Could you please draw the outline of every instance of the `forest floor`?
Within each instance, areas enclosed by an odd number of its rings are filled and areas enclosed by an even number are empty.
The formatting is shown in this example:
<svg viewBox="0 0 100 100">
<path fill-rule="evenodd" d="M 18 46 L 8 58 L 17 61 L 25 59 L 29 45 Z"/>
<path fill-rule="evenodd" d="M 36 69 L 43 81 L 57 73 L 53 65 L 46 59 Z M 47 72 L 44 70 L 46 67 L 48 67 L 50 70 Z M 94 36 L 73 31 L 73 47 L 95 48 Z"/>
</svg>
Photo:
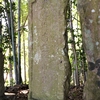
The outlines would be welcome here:
<svg viewBox="0 0 100 100">
<path fill-rule="evenodd" d="M 12 87 L 6 87 L 5 96 L 6 94 L 6 100 L 28 100 L 28 96 L 29 90 L 28 85 L 16 85 Z M 83 93 L 83 86 L 71 86 L 69 94 L 68 100 L 84 100 L 82 99 Z"/>
<path fill-rule="evenodd" d="M 83 100 L 83 86 L 71 86 L 68 97 L 68 100 Z"/>
</svg>

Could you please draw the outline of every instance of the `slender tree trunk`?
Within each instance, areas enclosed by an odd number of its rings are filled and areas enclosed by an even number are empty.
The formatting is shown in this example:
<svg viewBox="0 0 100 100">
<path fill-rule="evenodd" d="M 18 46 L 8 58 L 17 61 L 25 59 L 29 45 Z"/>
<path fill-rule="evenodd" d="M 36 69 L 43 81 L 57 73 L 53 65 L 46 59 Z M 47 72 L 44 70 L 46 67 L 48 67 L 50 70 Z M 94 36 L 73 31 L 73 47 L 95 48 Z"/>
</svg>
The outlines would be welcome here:
<svg viewBox="0 0 100 100">
<path fill-rule="evenodd" d="M 0 100 L 2 100 L 2 99 L 4 95 L 4 56 L 2 51 L 2 47 L 0 47 L 0 95 Z M 2 37 L 2 23 L 0 18 L 0 37 Z M 2 45 L 2 39 L 0 39 L 0 46 Z"/>
<path fill-rule="evenodd" d="M 9 49 L 9 58 L 10 56 L 9 61 L 9 67 L 10 71 L 9 76 L 10 82 L 10 86 L 13 86 L 13 74 L 12 70 L 13 72 L 12 64 L 11 51 L 11 46 Z"/>
<path fill-rule="evenodd" d="M 2 100 L 2 98 L 4 94 L 4 75 L 3 77 L 4 71 L 4 57 L 2 53 L 2 49 L 0 47 L 0 100 Z"/>
<path fill-rule="evenodd" d="M 25 41 L 25 33 L 23 31 L 23 47 L 24 59 L 23 58 L 24 62 L 24 79 L 26 85 L 26 54 Z"/>
<path fill-rule="evenodd" d="M 21 20 L 20 22 L 21 14 L 21 0 L 18 0 L 18 84 L 21 84 L 22 83 L 21 72 L 21 33 L 20 30 L 21 32 L 20 25 Z"/>
<path fill-rule="evenodd" d="M 18 66 L 17 59 L 16 46 L 16 41 L 14 31 L 14 22 L 13 17 L 14 19 L 12 9 L 12 1 L 10 0 L 10 11 L 11 23 L 10 21 L 11 27 L 11 35 L 12 41 L 11 40 L 12 44 L 13 58 L 14 65 L 15 75 L 15 81 L 17 85 L 18 83 L 18 68 L 17 64 Z"/>
<path fill-rule="evenodd" d="M 79 0 L 78 5 L 78 9 L 80 14 L 82 25 L 82 33 L 83 37 L 84 47 L 86 54 L 88 65 L 87 82 L 86 80 L 84 91 L 84 99 L 87 100 L 100 100 L 100 1 L 98 0 Z"/>
</svg>

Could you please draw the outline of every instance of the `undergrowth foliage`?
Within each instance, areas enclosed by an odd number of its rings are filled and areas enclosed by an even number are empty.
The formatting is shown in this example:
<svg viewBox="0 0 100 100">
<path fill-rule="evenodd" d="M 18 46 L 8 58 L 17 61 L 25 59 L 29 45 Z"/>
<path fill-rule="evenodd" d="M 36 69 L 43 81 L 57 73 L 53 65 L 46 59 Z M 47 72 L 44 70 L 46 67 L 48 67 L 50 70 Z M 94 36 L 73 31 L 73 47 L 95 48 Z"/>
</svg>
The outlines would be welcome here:
<svg viewBox="0 0 100 100">
<path fill-rule="evenodd" d="M 79 85 L 84 84 L 84 83 L 86 80 L 87 64 L 84 50 L 83 46 L 82 35 L 81 28 L 81 24 L 79 16 L 77 9 L 77 0 L 69 0 L 69 2 L 67 14 L 66 17 L 67 15 L 67 24 L 68 22 L 67 27 L 68 39 L 69 55 L 70 60 L 72 68 L 72 75 L 71 84 L 75 85 Z"/>
<path fill-rule="evenodd" d="M 3 50 L 3 54 L 5 55 L 5 65 L 4 69 L 5 75 L 5 81 L 6 85 L 10 84 L 11 85 L 15 84 L 17 78 L 14 78 L 14 76 L 18 77 L 18 72 L 16 67 L 18 63 L 18 54 L 17 56 L 18 48 L 18 41 L 17 43 L 18 35 L 18 26 L 17 28 L 18 22 L 18 9 L 17 4 L 18 6 L 18 1 L 4 0 L 0 2 L 0 48 L 4 49 Z M 68 6 L 68 9 L 66 17 L 68 40 L 68 45 L 70 62 L 71 62 L 72 71 L 71 84 L 76 85 L 84 84 L 84 83 L 86 80 L 87 64 L 85 55 L 83 45 L 81 29 L 81 24 L 77 9 L 77 0 L 69 0 Z M 27 27 L 27 19 L 28 15 L 27 6 L 27 0 L 22 0 L 21 3 L 21 23 L 20 30 L 21 34 L 20 34 L 22 50 L 20 54 L 21 54 L 22 60 L 23 58 L 21 65 L 24 65 L 24 78 L 22 78 L 26 84 L 27 80 L 26 77 L 28 76 L 26 72 L 26 66 L 28 66 L 28 61 L 27 52 L 26 48 L 27 50 L 27 36 L 26 34 L 28 30 Z M 16 62 L 16 66 L 12 65 Z M 9 75 L 9 79 L 8 81 L 8 77 Z M 12 36 L 12 34 L 13 35 L 13 39 Z M 12 10 L 11 8 L 12 5 Z M 12 33 L 13 30 L 13 34 Z M 15 49 L 14 47 L 15 45 Z M 14 49 L 14 53 L 13 51 Z M 15 61 L 14 59 L 15 57 Z M 12 18 L 14 19 L 11 19 Z"/>
<path fill-rule="evenodd" d="M 25 45 L 26 42 L 25 39 L 27 35 L 26 34 L 26 33 L 28 29 L 26 28 L 27 26 L 27 13 L 22 13 L 21 12 L 20 18 L 21 20 L 20 25 L 21 23 L 20 30 L 18 30 L 18 22 L 19 24 L 18 15 L 18 1 L 6 0 L 1 0 L 0 3 L 0 48 L 2 48 L 4 56 L 5 56 L 4 73 L 5 85 L 11 85 L 15 84 L 22 83 L 21 75 L 20 76 L 19 75 L 18 73 L 20 72 L 20 73 L 21 74 L 21 73 L 22 72 L 18 70 L 18 47 L 19 49 L 18 44 L 18 31 L 22 32 L 20 34 L 20 39 L 24 39 L 23 40 L 22 42 L 21 40 L 20 47 L 23 43 L 22 49 L 24 48 L 24 50 L 20 51 L 20 55 L 22 55 L 22 57 L 23 63 L 27 58 L 26 50 L 27 46 L 27 44 Z M 27 12 L 27 1 L 23 2 L 25 0 L 22 0 L 22 3 L 25 3 L 20 7 L 23 7 L 26 11 Z M 26 79 L 27 75 L 26 70 L 25 70 L 23 71 L 24 75 L 23 78 L 23 82 L 25 82 L 25 84 L 27 80 Z M 25 68 L 26 69 L 26 65 L 28 63 L 24 63 L 26 64 L 23 64 L 24 66 L 24 70 Z M 19 10 L 23 12 L 22 8 Z M 24 38 L 23 35 L 21 38 L 21 34 L 22 35 L 24 34 Z M 19 78 L 21 79 L 19 83 Z M 19 70 L 23 69 L 22 68 L 20 65 L 21 69 Z M 24 46 L 26 46 L 26 49 L 25 47 L 23 47 Z M 21 62 L 21 59 L 20 60 Z"/>
</svg>

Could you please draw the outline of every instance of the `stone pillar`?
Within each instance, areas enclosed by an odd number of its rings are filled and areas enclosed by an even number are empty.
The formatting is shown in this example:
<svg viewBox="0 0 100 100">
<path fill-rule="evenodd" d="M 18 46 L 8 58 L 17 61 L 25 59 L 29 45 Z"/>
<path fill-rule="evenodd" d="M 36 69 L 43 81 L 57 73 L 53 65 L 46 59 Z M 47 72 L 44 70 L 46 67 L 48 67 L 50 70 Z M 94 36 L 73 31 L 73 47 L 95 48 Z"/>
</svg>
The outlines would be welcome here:
<svg viewBox="0 0 100 100">
<path fill-rule="evenodd" d="M 29 68 L 29 74 L 30 78 L 29 85 L 30 91 L 29 96 L 29 100 L 67 100 L 65 96 L 68 94 L 64 93 L 68 90 L 69 82 L 67 82 L 68 80 L 68 76 L 70 76 L 70 65 L 68 60 L 68 56 L 65 55 L 64 51 L 65 45 L 65 41 L 64 36 L 66 27 L 65 22 L 65 18 L 64 11 L 66 6 L 66 2 L 63 1 L 65 0 L 30 0 L 29 5 Z"/>
<path fill-rule="evenodd" d="M 100 1 L 98 0 L 79 0 L 78 7 L 79 13 L 80 13 L 82 32 L 84 47 L 85 52 L 88 64 L 87 77 L 87 79 L 85 83 L 84 90 L 84 94 L 83 92 L 84 96 L 83 95 L 84 99 L 85 100 L 100 100 Z"/>
</svg>

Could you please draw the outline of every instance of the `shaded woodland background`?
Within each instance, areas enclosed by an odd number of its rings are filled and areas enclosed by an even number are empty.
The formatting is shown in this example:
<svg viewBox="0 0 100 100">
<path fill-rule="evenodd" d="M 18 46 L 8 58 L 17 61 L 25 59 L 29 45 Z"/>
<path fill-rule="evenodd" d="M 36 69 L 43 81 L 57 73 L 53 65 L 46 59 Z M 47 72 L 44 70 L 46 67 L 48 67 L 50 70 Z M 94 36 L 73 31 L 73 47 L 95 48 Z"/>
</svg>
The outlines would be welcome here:
<svg viewBox="0 0 100 100">
<path fill-rule="evenodd" d="M 16 90 L 18 89 L 17 93 L 15 94 L 19 93 L 18 91 L 23 89 L 27 89 L 26 94 L 29 92 L 27 84 L 29 83 L 28 72 L 29 67 L 28 62 L 28 8 L 28 4 L 27 0 L 21 0 L 16 1 L 8 0 L 0 0 L 0 49 L 1 49 L 4 56 L 4 82 L 6 89 L 7 92 L 13 92 L 15 93 L 14 89 Z M 70 0 L 67 7 L 67 13 L 66 17 L 67 29 L 66 31 L 68 35 L 68 53 L 71 65 L 72 74 L 70 83 L 71 85 L 71 90 L 69 95 L 69 99 L 72 100 L 82 100 L 83 87 L 86 80 L 87 70 L 87 62 L 86 57 L 83 46 L 82 34 L 81 25 L 79 14 L 77 10 L 77 0 Z M 10 86 L 14 86 L 14 88 L 13 88 Z M 75 97 L 79 97 L 77 98 L 75 99 Z M 11 87 L 9 88 L 8 88 L 9 86 Z M 21 85 L 24 84 L 26 85 Z M 74 92 L 77 91 L 79 92 Z M 81 97 L 78 96 L 80 95 Z"/>
<path fill-rule="evenodd" d="M 18 1 L 11 1 L 5 0 L 0 2 L 0 24 L 1 27 L 0 28 L 1 32 L 0 35 L 1 43 L 0 48 L 2 48 L 4 56 L 5 56 L 4 61 L 4 74 L 5 84 L 6 86 L 23 83 L 28 83 L 28 43 L 28 27 L 27 23 L 28 13 L 27 4 L 27 0 L 22 0 L 21 3 L 18 3 Z M 71 84 L 76 85 L 83 85 L 86 80 L 87 64 L 83 47 L 83 44 L 81 31 L 80 20 L 79 15 L 77 9 L 77 1 L 75 0 L 71 1 L 70 1 L 68 5 L 68 9 L 66 17 L 67 19 L 67 26 L 68 40 L 68 44 L 69 56 L 72 68 L 72 73 Z"/>
<path fill-rule="evenodd" d="M 23 83 L 27 83 L 28 81 L 28 50 L 28 29 L 27 22 L 28 14 L 27 5 L 27 1 L 24 0 L 20 2 L 16 1 L 2 0 L 0 3 L 0 31 L 1 29 L 0 38 L 0 47 L 3 51 L 4 57 L 5 55 L 4 64 L 4 73 L 5 85 L 11 85 Z"/>
</svg>

